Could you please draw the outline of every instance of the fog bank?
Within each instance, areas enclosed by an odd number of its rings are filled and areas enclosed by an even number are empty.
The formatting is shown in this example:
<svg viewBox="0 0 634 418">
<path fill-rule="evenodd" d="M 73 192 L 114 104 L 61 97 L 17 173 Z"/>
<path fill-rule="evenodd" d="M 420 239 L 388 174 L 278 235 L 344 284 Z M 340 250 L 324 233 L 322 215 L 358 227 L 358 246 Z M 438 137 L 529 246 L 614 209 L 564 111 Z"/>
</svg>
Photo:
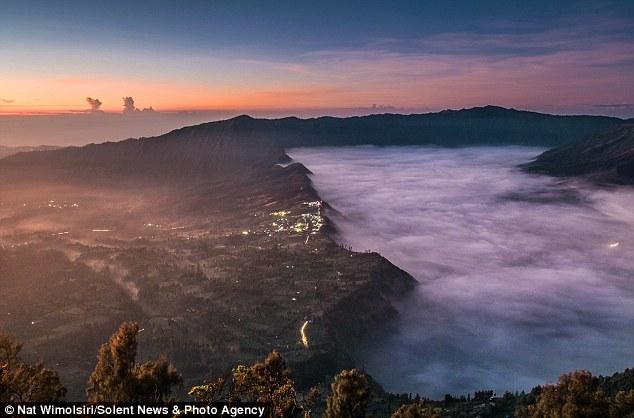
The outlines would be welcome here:
<svg viewBox="0 0 634 418">
<path fill-rule="evenodd" d="M 541 149 L 511 147 L 446 149 L 423 147 L 378 148 L 294 149 L 289 154 L 314 172 L 313 180 L 322 197 L 339 212 L 330 216 L 340 231 L 340 240 L 358 250 L 376 250 L 417 278 L 422 284 L 412 297 L 400 305 L 401 318 L 385 336 L 368 343 L 359 354 L 359 361 L 387 390 L 419 393 L 437 397 L 445 393 L 466 393 L 477 389 L 522 390 L 557 378 L 558 374 L 580 368 L 607 375 L 634 365 L 634 237 L 634 191 L 626 188 L 603 192 L 584 185 L 521 173 L 513 167 L 538 155 Z"/>
</svg>

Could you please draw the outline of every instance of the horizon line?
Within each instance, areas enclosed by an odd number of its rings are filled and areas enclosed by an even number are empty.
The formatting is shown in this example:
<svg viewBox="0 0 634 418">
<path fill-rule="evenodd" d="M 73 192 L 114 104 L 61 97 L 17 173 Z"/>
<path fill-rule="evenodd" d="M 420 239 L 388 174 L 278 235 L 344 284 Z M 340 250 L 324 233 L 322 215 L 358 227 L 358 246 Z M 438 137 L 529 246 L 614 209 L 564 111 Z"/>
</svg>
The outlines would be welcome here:
<svg viewBox="0 0 634 418">
<path fill-rule="evenodd" d="M 577 113 L 573 110 L 549 112 L 532 106 L 508 106 L 493 104 L 485 104 L 466 107 L 419 107 L 383 105 L 335 107 L 318 106 L 310 107 L 234 107 L 171 109 L 156 109 L 152 108 L 138 109 L 132 112 L 77 109 L 62 111 L 46 111 L 4 112 L 0 105 L 0 117 L 59 116 L 117 116 L 133 118 L 138 116 L 165 115 L 192 115 L 210 113 L 236 113 L 236 115 L 221 120 L 232 119 L 239 116 L 247 116 L 257 119 L 275 119 L 279 117 L 263 117 L 250 115 L 249 112 L 258 112 L 289 113 L 278 118 L 294 117 L 301 119 L 312 119 L 322 117 L 333 117 L 340 118 L 391 114 L 396 115 L 418 115 L 439 113 L 447 111 L 460 111 L 489 108 L 497 108 L 514 111 L 537 113 L 556 116 L 599 116 L 615 118 L 626 121 L 634 118 L 634 114 L 629 117 L 616 116 L 605 113 L 605 109 L 623 108 L 625 104 L 581 104 L 577 106 L 597 108 L 597 113 L 586 113 L 582 111 Z M 328 114 L 332 112 L 345 112 L 347 111 L 377 111 L 377 113 L 352 114 L 343 116 Z M 321 112 L 325 112 L 317 116 L 300 116 L 304 112 Z M 545 105 L 542 107 L 554 107 L 554 105 Z M 626 104 L 634 108 L 634 104 Z"/>
</svg>

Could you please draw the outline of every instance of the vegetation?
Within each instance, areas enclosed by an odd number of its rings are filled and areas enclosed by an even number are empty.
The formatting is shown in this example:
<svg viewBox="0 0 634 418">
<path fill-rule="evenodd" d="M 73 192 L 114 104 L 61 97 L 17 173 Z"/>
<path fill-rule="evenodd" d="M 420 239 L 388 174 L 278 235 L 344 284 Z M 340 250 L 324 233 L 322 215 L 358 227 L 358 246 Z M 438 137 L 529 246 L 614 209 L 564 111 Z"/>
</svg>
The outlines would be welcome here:
<svg viewBox="0 0 634 418">
<path fill-rule="evenodd" d="M 634 184 L 634 123 L 624 123 L 604 132 L 590 137 L 582 141 L 575 142 L 554 148 L 545 152 L 534 161 L 525 165 L 529 171 L 557 176 L 585 176 L 597 182 L 624 184 Z"/>
<path fill-rule="evenodd" d="M 102 345 L 98 353 L 97 364 L 88 381 L 87 393 L 87 400 L 93 402 L 109 401 L 116 402 L 145 401 L 163 401 L 168 400 L 173 386 L 181 383 L 182 379 L 174 366 L 163 357 L 140 364 L 136 364 L 138 324 L 126 322 L 122 324 L 116 333 L 112 335 L 108 342 Z"/>
<path fill-rule="evenodd" d="M 344 370 L 335 377 L 334 381 L 331 385 L 331 393 L 328 397 L 325 418 L 361 418 L 365 417 L 367 408 L 372 396 L 369 386 L 367 377 L 363 373 L 356 369 Z"/>
<path fill-rule="evenodd" d="M 272 404 L 274 416 L 295 416 L 300 408 L 297 401 L 297 396 L 294 383 L 290 376 L 290 372 L 278 351 L 273 351 L 263 362 L 259 362 L 249 367 L 241 365 L 233 369 L 233 394 L 241 400 Z"/>
<path fill-rule="evenodd" d="M 630 390 L 628 391 L 620 391 L 615 395 L 613 400 L 610 406 L 610 417 L 634 418 L 634 390 Z"/>
<path fill-rule="evenodd" d="M 239 365 L 233 369 L 231 383 L 229 388 L 224 378 L 218 378 L 209 383 L 191 388 L 188 394 L 197 400 L 207 402 L 219 401 L 246 402 L 258 402 L 271 404 L 270 417 L 293 417 L 300 416 L 311 417 L 311 409 L 319 398 L 319 390 L 312 388 L 302 399 L 298 394 L 290 371 L 279 352 L 274 350 L 262 362 L 257 362 L 250 366 Z"/>
<path fill-rule="evenodd" d="M 392 416 L 392 418 L 441 418 L 441 412 L 439 408 L 434 408 L 430 406 L 425 405 L 419 401 L 409 404 L 403 405 L 396 410 Z"/>
<path fill-rule="evenodd" d="M 547 418 L 551 417 L 562 418 L 622 418 L 634 416 L 634 391 L 619 391 L 612 399 L 601 386 L 601 379 L 594 376 L 588 371 L 577 371 L 573 373 L 562 375 L 556 385 L 547 385 L 540 389 L 535 403 L 527 407 L 521 406 L 516 412 L 516 416 L 520 418 Z"/>
<path fill-rule="evenodd" d="M 370 377 L 356 369 L 341 371 L 332 381 L 327 399 L 324 403 L 317 388 L 302 391 L 298 390 L 289 368 L 279 352 L 274 350 L 263 359 L 249 366 L 239 365 L 233 368 L 229 376 L 216 378 L 204 384 L 192 387 L 188 393 L 194 400 L 202 402 L 262 402 L 270 405 L 269 417 L 291 417 L 360 418 L 369 416 L 403 418 L 500 418 L 513 416 L 517 418 L 634 418 L 634 370 L 628 369 L 608 377 L 594 376 L 588 371 L 577 371 L 561 376 L 556 384 L 537 387 L 527 394 L 507 393 L 500 397 L 487 390 L 475 392 L 472 396 L 458 398 L 448 395 L 441 401 L 426 400 L 419 396 L 387 394 L 372 386 Z M 174 366 L 164 356 L 137 365 L 137 338 L 140 326 L 133 322 L 124 322 L 105 344 L 99 349 L 96 366 L 89 379 L 86 392 L 87 400 L 92 402 L 107 401 L 169 401 L 174 387 L 183 381 Z M 63 399 L 66 391 L 55 371 L 46 368 L 40 363 L 33 365 L 23 362 L 19 356 L 22 346 L 13 338 L 0 334 L 0 402 L 23 401 L 58 401 Z"/>
<path fill-rule="evenodd" d="M 22 346 L 9 336 L 0 334 L 0 402 L 9 402 L 22 401 L 35 402 L 58 401 L 64 398 L 66 390 L 60 381 L 58 374 L 54 371 L 44 367 L 41 363 L 33 365 L 23 362 L 19 356 Z"/>
<path fill-rule="evenodd" d="M 226 396 L 226 382 L 224 378 L 218 378 L 210 382 L 202 385 L 192 387 L 188 392 L 189 396 L 190 396 L 198 401 L 209 403 L 222 401 Z"/>
</svg>

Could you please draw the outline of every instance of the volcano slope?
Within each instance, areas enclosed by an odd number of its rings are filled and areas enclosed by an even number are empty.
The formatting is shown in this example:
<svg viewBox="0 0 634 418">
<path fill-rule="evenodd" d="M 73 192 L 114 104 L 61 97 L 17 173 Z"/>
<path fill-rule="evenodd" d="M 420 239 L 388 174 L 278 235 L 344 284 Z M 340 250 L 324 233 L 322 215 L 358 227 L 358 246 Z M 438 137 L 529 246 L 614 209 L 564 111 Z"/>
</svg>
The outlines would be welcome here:
<svg viewBox="0 0 634 418">
<path fill-rule="evenodd" d="M 97 348 L 125 320 L 137 320 L 143 329 L 139 344 L 141 358 L 164 353 L 174 362 L 186 379 L 184 387 L 223 373 L 236 363 L 256 360 L 275 348 L 281 350 L 296 372 L 299 383 L 306 385 L 351 364 L 354 346 L 370 330 L 396 314 L 390 301 L 415 286 L 415 279 L 374 253 L 356 253 L 337 245 L 329 235 L 328 209 L 312 187 L 305 168 L 299 164 L 276 164 L 287 159 L 281 147 L 257 141 L 208 137 L 202 128 L 175 132 L 159 138 L 125 141 L 33 154 L 19 154 L 0 160 L 1 195 L 0 208 L 0 276 L 2 291 L 0 302 L 0 328 L 24 341 L 26 354 L 33 360 L 42 360 L 58 370 L 69 389 L 69 399 L 81 399 L 86 380 L 94 365 Z M 305 342 L 299 332 L 307 320 Z"/>
<path fill-rule="evenodd" d="M 609 184 L 634 184 L 634 123 L 630 121 L 588 138 L 582 141 L 555 148 L 542 154 L 534 161 L 523 166 L 529 172 L 565 177 L 582 177 L 596 183 Z"/>
</svg>

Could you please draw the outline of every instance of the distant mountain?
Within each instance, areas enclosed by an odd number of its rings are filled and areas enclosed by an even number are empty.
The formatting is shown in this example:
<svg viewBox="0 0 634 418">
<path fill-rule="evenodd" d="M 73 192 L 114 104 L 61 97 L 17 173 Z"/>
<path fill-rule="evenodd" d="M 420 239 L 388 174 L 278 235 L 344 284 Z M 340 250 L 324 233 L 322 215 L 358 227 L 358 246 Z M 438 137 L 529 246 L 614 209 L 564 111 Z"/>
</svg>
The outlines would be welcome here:
<svg viewBox="0 0 634 418">
<path fill-rule="evenodd" d="M 34 154 L 19 154 L 3 159 L 0 165 L 0 177 L 24 181 L 31 179 L 50 179 L 113 182 L 147 179 L 164 181 L 205 179 L 214 173 L 242 172 L 259 166 L 269 166 L 285 159 L 284 149 L 292 147 L 358 145 L 370 144 L 379 146 L 402 145 L 469 146 L 474 145 L 514 145 L 555 146 L 579 140 L 623 122 L 621 119 L 597 116 L 557 116 L 491 106 L 454 111 L 449 110 L 436 113 L 407 115 L 387 114 L 345 118 L 324 117 L 311 119 L 286 118 L 280 119 L 255 119 L 245 116 L 178 129 L 161 136 L 90 145 Z"/>
<path fill-rule="evenodd" d="M 248 116 L 241 116 L 228 120 L 210 123 L 182 129 L 187 130 L 204 128 L 208 134 L 236 138 L 249 138 L 276 142 L 285 147 L 357 145 L 389 146 L 394 145 L 428 145 L 451 146 L 480 145 L 520 145 L 555 146 L 578 140 L 584 137 L 604 130 L 621 122 L 618 118 L 595 116 L 558 116 L 490 106 L 459 110 L 447 110 L 436 113 L 404 115 L 400 114 L 383 114 L 344 118 L 326 117 L 303 119 L 293 117 L 278 119 L 255 119 Z"/>
<path fill-rule="evenodd" d="M 596 135 L 580 142 L 563 146 L 547 151 L 538 157 L 535 161 L 524 166 L 530 172 L 542 173 L 557 176 L 586 176 L 594 181 L 612 183 L 629 184 L 634 183 L 634 123 L 628 123 L 615 127 L 601 134 Z"/>
<path fill-rule="evenodd" d="M 0 158 L 3 158 L 7 156 L 23 152 L 42 151 L 47 151 L 56 149 L 59 147 L 51 146 L 26 146 L 12 147 L 4 146 L 0 145 Z"/>
<path fill-rule="evenodd" d="M 22 183 L 50 181 L 112 184 L 123 185 L 127 183 L 185 182 L 196 183 L 208 179 L 216 174 L 244 176 L 263 167 L 271 167 L 275 162 L 284 160 L 284 150 L 274 141 L 262 141 L 246 136 L 227 134 L 213 125 L 204 124 L 197 126 L 179 129 L 158 137 L 134 139 L 68 148 L 45 152 L 16 154 L 0 160 L 0 178 Z"/>
</svg>

